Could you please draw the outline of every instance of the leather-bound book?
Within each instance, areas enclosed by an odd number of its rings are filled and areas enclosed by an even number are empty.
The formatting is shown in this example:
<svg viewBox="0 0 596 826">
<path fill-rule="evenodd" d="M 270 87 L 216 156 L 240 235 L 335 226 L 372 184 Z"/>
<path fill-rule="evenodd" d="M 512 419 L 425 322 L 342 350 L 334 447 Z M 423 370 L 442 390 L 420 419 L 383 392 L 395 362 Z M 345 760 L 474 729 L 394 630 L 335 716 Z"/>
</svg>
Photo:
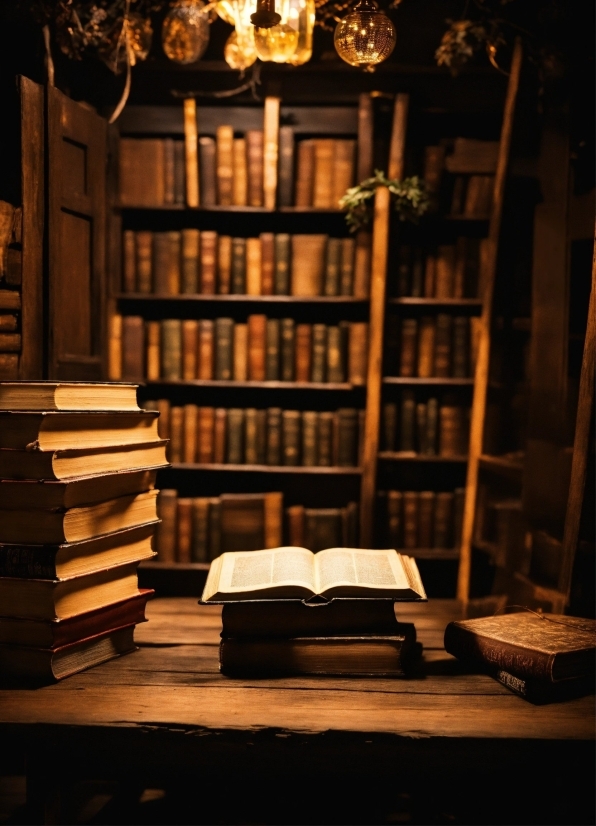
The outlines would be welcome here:
<svg viewBox="0 0 596 826">
<path fill-rule="evenodd" d="M 434 520 L 434 531 L 432 547 L 439 549 L 453 547 L 453 508 L 454 494 L 450 492 L 438 492 L 436 495 Z"/>
<path fill-rule="evenodd" d="M 122 381 L 122 329 L 123 325 L 122 314 L 114 313 L 109 320 L 108 355 L 108 379 L 111 381 Z"/>
<path fill-rule="evenodd" d="M 224 494 L 220 497 L 221 507 L 221 552 L 260 550 L 264 547 L 264 494 Z"/>
<path fill-rule="evenodd" d="M 278 170 L 278 185 L 277 202 L 279 207 L 289 207 L 293 205 L 294 201 L 294 131 L 293 127 L 284 125 L 279 127 L 279 147 Z"/>
<path fill-rule="evenodd" d="M 232 241 L 231 272 L 231 290 L 232 294 L 246 294 L 246 284 L 245 280 L 246 272 L 246 238 L 234 237 Z"/>
<path fill-rule="evenodd" d="M 350 547 L 357 548 L 359 545 L 359 506 L 357 502 L 351 501 L 345 507 L 341 509 L 342 527 L 342 537 L 343 547 Z"/>
<path fill-rule="evenodd" d="M 227 442 L 226 461 L 230 464 L 242 464 L 244 460 L 244 427 L 245 413 L 244 409 L 236 408 L 230 408 L 227 412 Z"/>
<path fill-rule="evenodd" d="M 335 413 L 328 411 L 321 411 L 318 415 L 318 466 L 327 467 L 332 466 L 333 462 L 333 441 Z"/>
<path fill-rule="evenodd" d="M 285 382 L 290 382 L 294 381 L 295 371 L 295 323 L 293 319 L 285 318 L 280 320 L 280 379 Z"/>
<path fill-rule="evenodd" d="M 186 189 L 185 152 L 185 145 L 183 140 L 173 140 L 174 164 L 174 203 L 178 205 L 184 206 L 186 202 Z"/>
<path fill-rule="evenodd" d="M 397 439 L 398 417 L 398 405 L 394 402 L 387 402 L 382 405 L 381 418 L 381 450 L 386 451 L 395 451 Z"/>
<path fill-rule="evenodd" d="M 358 411 L 353 408 L 340 408 L 337 412 L 337 422 L 338 434 L 337 438 L 338 446 L 337 465 L 341 467 L 350 467 L 358 465 L 357 456 L 358 432 Z"/>
<path fill-rule="evenodd" d="M 335 147 L 333 169 L 333 193 L 331 203 L 331 207 L 335 209 L 339 209 L 339 201 L 346 193 L 347 189 L 353 186 L 354 182 L 354 175 L 356 142 L 352 139 L 342 139 L 340 140 L 335 140 Z"/>
<path fill-rule="evenodd" d="M 426 436 L 424 444 L 424 453 L 427 455 L 436 455 L 438 442 L 439 418 L 439 407 L 437 398 L 430 398 L 427 403 L 426 408 Z"/>
<path fill-rule="evenodd" d="M 212 207 L 216 205 L 217 201 L 216 170 L 216 144 L 214 138 L 207 136 L 201 136 L 199 140 L 200 186 L 200 202 L 203 207 Z"/>
<path fill-rule="evenodd" d="M 170 433 L 170 410 L 171 406 L 168 399 L 158 399 L 156 403 L 156 408 L 159 412 L 158 428 L 158 432 L 160 439 L 169 439 Z"/>
<path fill-rule="evenodd" d="M 164 205 L 164 145 L 162 139 L 148 139 L 120 138 L 119 145 L 119 186 L 120 202 L 122 206 L 137 206 L 158 207 Z"/>
<path fill-rule="evenodd" d="M 286 508 L 287 540 L 290 546 L 297 547 L 304 547 L 304 526 L 305 510 L 303 505 L 294 505 Z"/>
<path fill-rule="evenodd" d="M 264 381 L 266 374 L 266 350 L 267 316 L 259 314 L 256 314 L 248 316 L 248 379 L 251 381 Z"/>
<path fill-rule="evenodd" d="M 184 411 L 182 406 L 172 406 L 170 410 L 170 440 L 168 448 L 169 452 L 168 457 L 170 462 L 174 463 L 178 463 L 182 462 L 183 452 L 183 440 L 184 432 L 183 428 L 184 418 Z"/>
<path fill-rule="evenodd" d="M 280 372 L 280 319 L 267 319 L 266 326 L 266 353 L 265 376 L 265 381 L 278 381 Z"/>
<path fill-rule="evenodd" d="M 454 271 L 453 276 L 453 298 L 463 298 L 466 294 L 466 277 L 468 253 L 468 245 L 469 239 L 465 237 L 459 237 L 456 242 L 455 251 Z"/>
<path fill-rule="evenodd" d="M 456 254 L 456 249 L 454 245 L 443 245 L 438 247 L 436 261 L 435 284 L 435 296 L 438 298 L 451 298 L 454 294 L 454 285 Z"/>
<path fill-rule="evenodd" d="M 148 321 L 145 325 L 146 349 L 146 380 L 153 381 L 160 378 L 161 353 L 161 326 L 159 321 Z"/>
<path fill-rule="evenodd" d="M 300 411 L 294 410 L 282 410 L 281 424 L 282 438 L 282 457 L 284 466 L 296 466 L 300 465 L 301 432 L 301 415 Z"/>
<path fill-rule="evenodd" d="M 246 142 L 244 138 L 237 138 L 233 140 L 233 164 L 232 187 L 232 204 L 236 206 L 243 206 L 247 205 L 248 199 L 248 191 Z"/>
<path fill-rule="evenodd" d="M 196 99 L 188 98 L 183 101 L 184 152 L 185 181 L 186 201 L 188 207 L 195 208 L 200 205 L 200 178 L 198 144 L 198 129 Z"/>
<path fill-rule="evenodd" d="M 214 328 L 214 378 L 217 380 L 232 380 L 232 358 L 233 348 L 234 326 L 233 318 L 216 318 Z"/>
<path fill-rule="evenodd" d="M 314 411 L 304 411 L 302 414 L 302 465 L 307 466 L 317 466 L 318 462 L 317 452 L 318 442 L 318 413 Z"/>
<path fill-rule="evenodd" d="M 248 378 L 248 325 L 244 323 L 239 323 L 234 325 L 233 354 L 233 372 L 232 376 L 235 381 L 246 381 Z"/>
<path fill-rule="evenodd" d="M 465 488 L 456 488 L 454 492 L 453 511 L 453 521 L 454 547 L 459 548 L 461 544 L 464 506 L 465 502 Z"/>
<path fill-rule="evenodd" d="M 277 548 L 283 545 L 283 492 L 272 491 L 264 494 L 264 549 Z"/>
<path fill-rule="evenodd" d="M 281 441 L 281 422 L 282 413 L 281 408 L 268 408 L 266 412 L 266 465 L 279 466 L 282 464 Z"/>
<path fill-rule="evenodd" d="M 157 559 L 160 562 L 173 562 L 176 560 L 177 512 L 177 491 L 172 489 L 163 489 L 159 491 L 157 498 L 157 515 L 161 521 L 156 528 L 155 541 L 155 548 L 158 554 Z"/>
<path fill-rule="evenodd" d="M 353 237 L 341 238 L 341 255 L 340 278 L 340 287 L 339 294 L 343 296 L 349 296 L 353 295 L 355 241 Z"/>
<path fill-rule="evenodd" d="M 152 266 L 153 292 L 158 295 L 169 295 L 170 258 L 171 248 L 169 238 L 167 232 L 153 232 L 152 259 Z M 146 293 L 146 288 L 142 290 Z"/>
<path fill-rule="evenodd" d="M 410 293 L 412 297 L 422 297 L 424 294 L 424 262 L 421 248 L 414 248 L 411 267 L 411 286 Z"/>
<path fill-rule="evenodd" d="M 349 383 L 355 386 L 365 386 L 367 381 L 368 357 L 368 323 L 364 322 L 351 322 L 349 328 L 348 353 L 348 367 L 347 376 Z"/>
<path fill-rule="evenodd" d="M 198 345 L 197 372 L 197 378 L 201 380 L 211 380 L 214 378 L 215 326 L 213 320 L 199 320 Z"/>
<path fill-rule="evenodd" d="M 216 170 L 217 202 L 219 205 L 228 206 L 232 205 L 233 185 L 233 128 L 228 125 L 220 125 L 216 131 Z"/>
<path fill-rule="evenodd" d="M 323 324 L 312 324 L 312 348 L 311 381 L 320 383 L 326 381 L 326 365 L 327 343 L 327 327 Z"/>
<path fill-rule="evenodd" d="M 193 404 L 188 404 L 183 406 L 183 429 L 182 452 L 182 461 L 185 463 L 193 463 L 197 461 L 198 409 L 197 405 Z"/>
<path fill-rule="evenodd" d="M 396 295 L 400 297 L 409 296 L 411 293 L 410 273 L 411 265 L 411 246 L 402 243 L 399 248 L 398 257 Z"/>
<path fill-rule="evenodd" d="M 365 231 L 361 231 L 356 234 L 354 258 L 354 280 L 353 295 L 357 298 L 368 298 L 370 294 L 370 281 L 371 265 L 372 243 L 372 233 Z"/>
<path fill-rule="evenodd" d="M 259 239 L 260 243 L 261 269 L 260 286 L 261 295 L 273 295 L 275 291 L 275 261 L 274 234 L 270 232 L 260 233 Z"/>
<path fill-rule="evenodd" d="M 177 536 L 176 561 L 180 563 L 189 563 L 191 559 L 192 523 L 192 499 L 179 497 L 177 504 Z"/>
<path fill-rule="evenodd" d="M 471 175 L 468 180 L 463 210 L 463 214 L 467 217 L 488 217 L 492 206 L 494 183 L 494 176 L 490 175 Z"/>
<path fill-rule="evenodd" d="M 312 325 L 308 324 L 297 324 L 295 330 L 295 382 L 309 382 L 311 375 L 312 337 Z"/>
<path fill-rule="evenodd" d="M 416 405 L 416 436 L 417 452 L 423 454 L 428 454 L 427 445 L 427 437 L 428 433 L 427 426 L 427 404 L 424 402 L 418 402 Z"/>
<path fill-rule="evenodd" d="M 144 379 L 145 339 L 145 329 L 143 317 L 138 316 L 123 316 L 122 321 L 122 381 L 137 381 Z"/>
<path fill-rule="evenodd" d="M 154 234 L 149 231 L 137 231 L 135 234 L 136 258 L 136 291 L 143 294 L 149 294 L 157 291 L 154 285 L 153 266 L 153 255 L 154 257 L 153 238 Z"/>
<path fill-rule="evenodd" d="M 135 233 L 131 230 L 125 230 L 123 233 L 122 252 L 123 250 L 122 269 L 122 291 L 126 293 L 132 293 L 136 292 L 136 250 Z"/>
<path fill-rule="evenodd" d="M 425 146 L 424 157 L 423 176 L 427 191 L 429 194 L 432 208 L 436 209 L 437 205 L 445 159 L 445 149 L 442 145 Z"/>
<path fill-rule="evenodd" d="M 434 529 L 435 507 L 436 495 L 434 491 L 423 491 L 419 493 L 418 502 L 419 509 L 418 522 L 418 547 L 428 549 L 434 547 Z"/>
<path fill-rule="evenodd" d="M 197 377 L 197 359 L 199 347 L 199 321 L 192 319 L 186 319 L 182 321 L 182 379 L 186 381 L 194 381 Z"/>
<path fill-rule="evenodd" d="M 213 462 L 217 464 L 221 464 L 225 462 L 227 453 L 227 410 L 224 408 L 215 408 L 214 413 L 213 457 Z"/>
<path fill-rule="evenodd" d="M 435 322 L 435 318 L 428 316 L 423 316 L 420 320 L 418 328 L 418 345 L 417 376 L 426 378 L 434 376 L 435 347 L 436 327 Z"/>
<path fill-rule="evenodd" d="M 221 553 L 221 500 L 217 497 L 211 497 L 209 504 L 209 556 L 210 560 L 217 558 Z"/>
<path fill-rule="evenodd" d="M 263 205 L 264 145 L 264 136 L 262 130 L 248 130 L 245 134 L 247 149 L 248 196 L 248 202 L 249 206 L 259 207 Z"/>
<path fill-rule="evenodd" d="M 313 205 L 314 174 L 315 170 L 315 141 L 312 139 L 300 140 L 297 145 L 297 164 L 295 194 L 295 205 L 298 207 L 309 207 Z"/>
<path fill-rule="evenodd" d="M 403 547 L 406 549 L 418 548 L 419 510 L 419 493 L 411 491 L 404 491 L 403 495 Z"/>
<path fill-rule="evenodd" d="M 215 410 L 213 407 L 204 407 L 202 406 L 198 408 L 198 421 L 197 430 L 198 434 L 197 447 L 197 462 L 204 464 L 209 464 L 213 462 L 214 448 Z"/>
<path fill-rule="evenodd" d="M 280 97 L 268 96 L 264 100 L 263 141 L 263 205 L 268 209 L 272 210 L 276 207 L 278 175 L 279 135 L 280 103 Z"/>
<path fill-rule="evenodd" d="M 402 511 L 403 499 L 402 491 L 392 490 L 387 491 L 387 530 L 389 547 L 396 549 L 402 547 L 402 531 L 403 515 Z"/>
<path fill-rule="evenodd" d="M 266 465 L 267 440 L 267 411 L 264 409 L 258 409 L 256 413 L 256 463 L 260 465 Z"/>
<path fill-rule="evenodd" d="M 327 240 L 327 236 L 323 234 L 300 234 L 291 236 L 292 249 L 291 270 L 291 276 L 292 296 L 317 296 L 322 294 L 325 265 L 325 256 Z"/>
<path fill-rule="evenodd" d="M 247 408 L 244 412 L 244 455 L 243 459 L 244 463 L 253 465 L 257 464 L 257 410 L 254 408 Z"/>
<path fill-rule="evenodd" d="M 435 353 L 434 375 L 438 377 L 448 377 L 452 375 L 452 316 L 446 313 L 439 313 L 436 318 Z"/>
<path fill-rule="evenodd" d="M 364 459 L 365 430 L 366 418 L 366 411 L 363 407 L 357 410 L 358 421 L 357 444 L 357 465 L 362 466 Z"/>
<path fill-rule="evenodd" d="M 200 241 L 200 290 L 201 294 L 212 295 L 216 293 L 217 248 L 217 233 L 213 231 L 202 231 Z"/>
<path fill-rule="evenodd" d="M 200 233 L 198 229 L 183 229 L 181 233 L 181 292 L 184 294 L 195 294 L 199 292 L 199 280 L 200 264 L 199 260 L 200 248 Z"/>
<path fill-rule="evenodd" d="M 341 332 L 339 326 L 328 326 L 327 331 L 326 375 L 327 382 L 334 383 L 341 383 L 345 381 L 346 375 L 344 355 L 341 338 Z"/>
<path fill-rule="evenodd" d="M 465 377 L 469 376 L 470 334 L 470 322 L 468 317 L 464 316 L 458 316 L 453 319 L 453 348 L 452 375 L 455 377 Z"/>
<path fill-rule="evenodd" d="M 260 238 L 248 238 L 246 241 L 246 274 L 245 279 L 247 295 L 261 295 L 262 290 L 261 285 L 261 263 L 262 259 Z"/>
<path fill-rule="evenodd" d="M 454 180 L 451 197 L 450 215 L 454 217 L 461 216 L 463 212 L 466 193 L 466 178 L 462 175 L 457 175 Z"/>
<path fill-rule="evenodd" d="M 461 456 L 466 454 L 466 410 L 452 400 L 446 398 L 439 408 L 439 454 L 443 456 Z"/>
<path fill-rule="evenodd" d="M 415 452 L 416 447 L 415 432 L 416 401 L 414 391 L 408 390 L 402 391 L 400 423 L 400 433 L 399 448 L 401 452 Z"/>
<path fill-rule="evenodd" d="M 191 562 L 207 562 L 209 559 L 209 547 L 208 543 L 209 529 L 209 498 L 205 497 L 193 497 L 191 509 L 192 511 L 192 525 Z"/>
<path fill-rule="evenodd" d="M 231 291 L 232 255 L 232 240 L 231 236 L 223 235 L 218 235 L 217 263 L 217 292 L 222 295 L 229 295 Z"/>
<path fill-rule="evenodd" d="M 324 296 L 335 296 L 339 294 L 339 280 L 341 260 L 341 239 L 337 238 L 328 238 L 327 243 L 323 291 Z"/>
<path fill-rule="evenodd" d="M 412 377 L 416 375 L 417 367 L 418 324 L 418 320 L 411 318 L 403 318 L 401 325 L 401 339 L 400 356 L 399 375 L 403 377 Z"/>
<path fill-rule="evenodd" d="M 274 293 L 277 295 L 289 295 L 290 291 L 291 275 L 290 271 L 291 255 L 291 241 L 289 233 L 279 233 L 274 236 L 274 255 L 275 259 L 274 270 Z"/>
<path fill-rule="evenodd" d="M 325 549 L 339 546 L 342 539 L 342 521 L 340 508 L 319 508 L 315 509 L 305 508 L 304 517 L 304 547 L 315 553 Z"/>
<path fill-rule="evenodd" d="M 163 138 L 164 170 L 164 204 L 169 205 L 173 204 L 175 199 L 175 191 L 174 193 L 175 183 L 174 154 L 174 140 L 171 138 Z"/>
<path fill-rule="evenodd" d="M 318 138 L 314 140 L 314 166 L 313 207 L 326 209 L 335 208 L 334 199 L 334 174 L 335 140 L 326 138 Z"/>
</svg>

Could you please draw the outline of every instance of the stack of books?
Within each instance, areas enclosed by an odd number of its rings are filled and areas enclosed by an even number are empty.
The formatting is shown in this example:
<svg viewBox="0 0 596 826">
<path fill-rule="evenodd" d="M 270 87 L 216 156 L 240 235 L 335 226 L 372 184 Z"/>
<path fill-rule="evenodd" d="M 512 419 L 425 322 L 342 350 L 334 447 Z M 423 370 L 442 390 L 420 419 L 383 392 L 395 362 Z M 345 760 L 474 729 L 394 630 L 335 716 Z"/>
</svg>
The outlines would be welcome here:
<svg viewBox="0 0 596 826">
<path fill-rule="evenodd" d="M 145 604 L 153 592 L 138 589 L 137 564 L 153 557 L 152 538 L 158 522 L 155 485 L 157 469 L 166 466 L 165 441 L 157 437 L 157 412 L 141 411 L 136 402 L 136 385 L 68 382 L 1 382 L 0 387 L 0 672 L 9 675 L 47 680 L 61 678 L 135 649 L 133 635 L 136 623 L 144 621 Z"/>
<path fill-rule="evenodd" d="M 344 675 L 373 676 L 405 676 L 409 665 L 422 654 L 414 624 L 397 622 L 394 609 L 394 601 L 426 601 L 426 596 L 415 561 L 392 550 L 363 550 L 352 548 L 329 548 L 316 554 L 301 547 L 283 547 L 255 552 L 224 553 L 212 563 L 201 600 L 202 604 L 221 603 L 223 627 L 220 648 L 220 670 L 228 676 Z"/>
</svg>

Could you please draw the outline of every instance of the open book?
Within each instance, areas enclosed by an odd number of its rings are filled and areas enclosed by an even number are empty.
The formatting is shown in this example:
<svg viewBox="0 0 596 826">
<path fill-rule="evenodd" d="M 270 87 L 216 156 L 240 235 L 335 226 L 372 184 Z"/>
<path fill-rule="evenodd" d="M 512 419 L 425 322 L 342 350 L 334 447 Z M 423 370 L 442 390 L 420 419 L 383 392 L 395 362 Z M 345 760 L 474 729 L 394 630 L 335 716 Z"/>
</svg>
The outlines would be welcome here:
<svg viewBox="0 0 596 826">
<path fill-rule="evenodd" d="M 268 550 L 224 553 L 212 562 L 202 597 L 201 602 L 230 602 L 246 600 L 281 599 L 307 599 L 314 596 L 330 599 L 336 597 L 383 598 L 410 601 L 427 599 L 414 558 L 398 554 L 395 550 L 364 550 L 348 548 L 330 548 L 315 554 L 305 548 L 295 547 L 283 547 Z"/>
</svg>

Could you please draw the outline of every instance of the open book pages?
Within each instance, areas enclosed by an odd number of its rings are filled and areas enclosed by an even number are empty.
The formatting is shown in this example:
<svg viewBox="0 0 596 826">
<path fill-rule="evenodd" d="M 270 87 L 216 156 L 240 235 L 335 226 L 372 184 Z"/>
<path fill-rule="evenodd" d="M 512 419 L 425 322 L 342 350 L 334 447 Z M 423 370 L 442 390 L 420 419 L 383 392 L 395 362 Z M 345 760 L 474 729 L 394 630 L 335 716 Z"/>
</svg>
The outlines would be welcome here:
<svg viewBox="0 0 596 826">
<path fill-rule="evenodd" d="M 201 602 L 228 601 L 292 598 L 304 599 L 316 595 L 330 599 L 335 597 L 390 598 L 401 600 L 425 600 L 426 596 L 414 558 L 399 555 L 395 550 L 366 550 L 347 548 L 330 548 L 315 554 L 306 549 L 298 547 L 284 547 L 261 551 L 224 553 L 212 562 Z"/>
</svg>

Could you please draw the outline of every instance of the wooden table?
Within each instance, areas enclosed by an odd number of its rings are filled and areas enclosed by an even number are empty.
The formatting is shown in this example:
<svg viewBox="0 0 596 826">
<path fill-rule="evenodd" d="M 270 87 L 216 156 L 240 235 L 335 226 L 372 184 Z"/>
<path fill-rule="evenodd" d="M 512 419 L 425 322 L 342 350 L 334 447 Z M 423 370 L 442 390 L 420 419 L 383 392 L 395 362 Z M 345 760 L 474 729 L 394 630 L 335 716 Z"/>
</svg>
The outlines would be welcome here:
<svg viewBox="0 0 596 826">
<path fill-rule="evenodd" d="M 218 812 L 232 801 L 247 818 L 240 799 L 246 793 L 246 808 L 257 798 L 295 812 L 293 822 L 332 822 L 330 813 L 373 811 L 388 790 L 434 800 L 440 809 L 445 800 L 476 823 L 583 823 L 594 807 L 594 697 L 543 706 L 530 705 L 487 676 L 464 667 L 441 648 L 445 624 L 459 614 L 454 601 L 437 600 L 425 605 L 404 605 L 399 619 L 415 622 L 425 653 L 420 673 L 411 679 L 306 678 L 234 680 L 219 675 L 217 657 L 220 627 L 220 609 L 200 607 L 192 598 L 163 598 L 148 604 L 149 621 L 135 631 L 141 650 L 40 690 L 0 690 L 0 740 L 5 748 L 24 746 L 27 752 L 28 793 L 33 812 L 44 806 L 46 821 L 56 822 L 57 791 L 82 777 L 120 778 L 148 787 L 174 783 L 196 786 L 197 812 Z"/>
</svg>

